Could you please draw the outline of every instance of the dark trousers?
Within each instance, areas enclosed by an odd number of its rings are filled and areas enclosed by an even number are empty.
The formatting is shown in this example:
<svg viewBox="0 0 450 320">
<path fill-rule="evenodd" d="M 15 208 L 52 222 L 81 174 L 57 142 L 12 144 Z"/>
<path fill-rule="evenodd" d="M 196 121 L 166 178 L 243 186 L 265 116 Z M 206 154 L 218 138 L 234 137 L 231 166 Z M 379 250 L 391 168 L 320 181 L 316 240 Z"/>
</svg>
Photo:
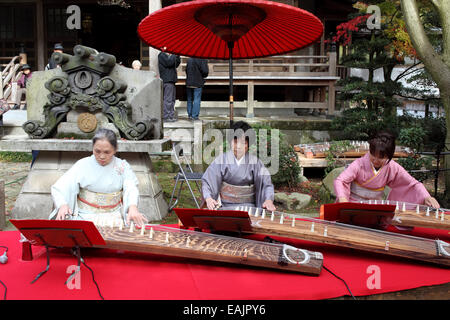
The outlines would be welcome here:
<svg viewBox="0 0 450 320">
<path fill-rule="evenodd" d="M 163 119 L 167 120 L 168 119 L 173 119 L 175 118 L 175 114 L 174 107 L 176 95 L 176 88 L 174 83 L 164 83 L 163 86 Z"/>
<path fill-rule="evenodd" d="M 202 88 L 191 88 L 187 87 L 186 89 L 187 97 L 187 110 L 188 116 L 194 119 L 198 119 L 200 111 L 201 98 L 202 94 Z"/>
</svg>

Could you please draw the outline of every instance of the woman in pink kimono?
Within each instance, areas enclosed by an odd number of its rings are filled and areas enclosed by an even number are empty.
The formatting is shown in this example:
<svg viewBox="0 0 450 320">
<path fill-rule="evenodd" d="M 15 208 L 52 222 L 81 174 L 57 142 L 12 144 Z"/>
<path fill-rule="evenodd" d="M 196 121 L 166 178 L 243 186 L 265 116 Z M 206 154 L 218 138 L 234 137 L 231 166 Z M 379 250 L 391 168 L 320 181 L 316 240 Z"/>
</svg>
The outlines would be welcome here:
<svg viewBox="0 0 450 320">
<path fill-rule="evenodd" d="M 369 140 L 369 152 L 362 157 L 354 161 L 335 179 L 334 184 L 337 200 L 337 202 L 342 202 L 366 200 L 379 200 L 383 199 L 385 186 L 392 188 L 387 199 L 390 200 L 418 204 L 423 204 L 435 208 L 439 208 L 440 206 L 436 199 L 430 196 L 424 185 L 415 179 L 401 166 L 392 159 L 395 149 L 395 140 L 394 136 L 386 132 L 380 132 Z"/>
</svg>

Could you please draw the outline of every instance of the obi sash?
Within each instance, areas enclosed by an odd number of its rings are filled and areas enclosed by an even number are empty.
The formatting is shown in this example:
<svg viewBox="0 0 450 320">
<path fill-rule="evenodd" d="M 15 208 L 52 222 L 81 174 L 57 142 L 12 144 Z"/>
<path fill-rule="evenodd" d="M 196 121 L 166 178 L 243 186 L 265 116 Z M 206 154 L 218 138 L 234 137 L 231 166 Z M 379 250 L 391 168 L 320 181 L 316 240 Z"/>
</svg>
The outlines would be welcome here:
<svg viewBox="0 0 450 320">
<path fill-rule="evenodd" d="M 121 208 L 122 200 L 122 191 L 115 192 L 111 193 L 101 193 L 93 192 L 83 188 L 81 188 L 79 194 L 77 198 L 77 203 L 79 208 L 93 213 L 106 213 L 116 211 Z"/>
<path fill-rule="evenodd" d="M 383 187 L 376 189 L 372 189 L 364 187 L 354 181 L 351 183 L 350 192 L 351 192 L 350 197 L 358 201 L 365 200 L 382 200 L 384 196 L 384 191 L 385 187 Z"/>
<path fill-rule="evenodd" d="M 236 204 L 243 203 L 255 203 L 256 200 L 255 195 L 255 189 L 254 185 L 246 186 L 238 186 L 229 184 L 225 182 L 222 182 L 220 194 L 221 201 L 228 203 L 232 203 Z"/>
</svg>

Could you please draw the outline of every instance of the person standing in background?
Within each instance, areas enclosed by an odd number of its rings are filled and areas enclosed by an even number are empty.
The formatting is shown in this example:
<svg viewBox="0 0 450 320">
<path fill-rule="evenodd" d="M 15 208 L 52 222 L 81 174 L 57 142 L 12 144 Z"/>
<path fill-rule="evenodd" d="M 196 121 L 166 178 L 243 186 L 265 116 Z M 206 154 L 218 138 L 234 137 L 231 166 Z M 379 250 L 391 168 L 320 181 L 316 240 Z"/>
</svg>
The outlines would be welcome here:
<svg viewBox="0 0 450 320">
<path fill-rule="evenodd" d="M 176 69 L 179 65 L 181 61 L 180 57 L 166 52 L 166 47 L 162 47 L 160 52 L 158 56 L 158 61 L 160 77 L 163 81 L 163 121 L 170 122 L 176 122 L 174 106 L 176 95 L 176 89 L 175 84 L 178 80 L 177 75 L 177 71 Z"/>
<path fill-rule="evenodd" d="M 187 59 L 186 72 L 186 82 L 187 104 L 187 109 L 189 120 L 198 120 L 200 109 L 202 90 L 205 80 L 209 73 L 208 63 L 206 59 L 192 58 Z"/>
<path fill-rule="evenodd" d="M 140 61 L 138 60 L 134 60 L 132 63 L 132 69 L 139 70 L 141 69 L 142 65 Z"/>
<path fill-rule="evenodd" d="M 21 100 L 24 95 L 26 96 L 26 91 L 27 83 L 31 78 L 32 75 L 31 68 L 28 64 L 25 64 L 21 66 L 21 71 L 23 72 L 20 78 L 17 82 L 18 87 L 16 93 L 15 104 L 13 108 L 15 110 L 20 109 Z M 26 110 L 26 103 L 23 109 Z"/>
<path fill-rule="evenodd" d="M 60 66 L 53 60 L 51 56 L 48 61 L 48 63 L 45 68 L 45 70 L 49 70 L 54 69 Z M 61 43 L 57 43 L 54 45 L 54 49 L 53 52 L 56 52 L 63 53 L 64 48 L 63 47 Z"/>
</svg>

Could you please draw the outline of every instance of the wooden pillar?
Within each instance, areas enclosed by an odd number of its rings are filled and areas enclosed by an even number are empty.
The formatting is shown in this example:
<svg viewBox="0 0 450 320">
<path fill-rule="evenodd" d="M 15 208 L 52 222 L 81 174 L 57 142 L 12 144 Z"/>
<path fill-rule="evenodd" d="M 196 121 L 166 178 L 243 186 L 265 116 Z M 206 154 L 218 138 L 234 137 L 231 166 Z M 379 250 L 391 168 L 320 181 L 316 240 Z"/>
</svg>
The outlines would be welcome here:
<svg viewBox="0 0 450 320">
<path fill-rule="evenodd" d="M 44 17 L 43 0 L 36 0 L 36 19 L 37 49 L 36 47 L 37 53 L 37 70 L 44 70 L 46 63 L 45 41 L 44 30 Z"/>
<path fill-rule="evenodd" d="M 335 111 L 335 87 L 334 82 L 330 81 L 328 88 L 328 115 L 334 115 Z"/>
<path fill-rule="evenodd" d="M 330 81 L 328 87 L 328 115 L 334 115 L 335 109 L 335 83 L 334 81 Z M 336 58 L 336 44 L 332 43 L 331 49 L 329 53 L 329 75 L 332 76 L 336 76 L 337 63 Z"/>
<path fill-rule="evenodd" d="M 252 118 L 255 116 L 254 113 L 254 81 L 249 81 L 247 87 L 247 113 L 246 117 L 248 118 Z"/>
<path fill-rule="evenodd" d="M 0 230 L 4 230 L 6 227 L 6 217 L 5 198 L 5 185 L 4 180 L 0 180 Z"/>
<path fill-rule="evenodd" d="M 336 53 L 335 51 L 331 51 L 330 53 L 329 51 L 329 75 L 332 76 L 336 76 L 336 70 L 337 66 L 336 57 Z"/>
<path fill-rule="evenodd" d="M 315 88 L 314 91 L 314 95 L 313 102 L 320 102 L 321 100 L 321 88 L 319 87 L 320 88 Z"/>
<path fill-rule="evenodd" d="M 158 55 L 160 51 L 151 47 L 149 47 L 149 70 L 155 72 L 159 77 L 158 59 Z M 149 14 L 150 14 L 162 8 L 162 5 L 161 0 L 149 0 Z"/>
<path fill-rule="evenodd" d="M 323 32 L 321 37 L 320 44 L 320 54 L 318 54 L 322 56 L 325 55 L 325 32 Z M 325 25 L 325 21 L 322 20 L 323 25 Z"/>
</svg>

